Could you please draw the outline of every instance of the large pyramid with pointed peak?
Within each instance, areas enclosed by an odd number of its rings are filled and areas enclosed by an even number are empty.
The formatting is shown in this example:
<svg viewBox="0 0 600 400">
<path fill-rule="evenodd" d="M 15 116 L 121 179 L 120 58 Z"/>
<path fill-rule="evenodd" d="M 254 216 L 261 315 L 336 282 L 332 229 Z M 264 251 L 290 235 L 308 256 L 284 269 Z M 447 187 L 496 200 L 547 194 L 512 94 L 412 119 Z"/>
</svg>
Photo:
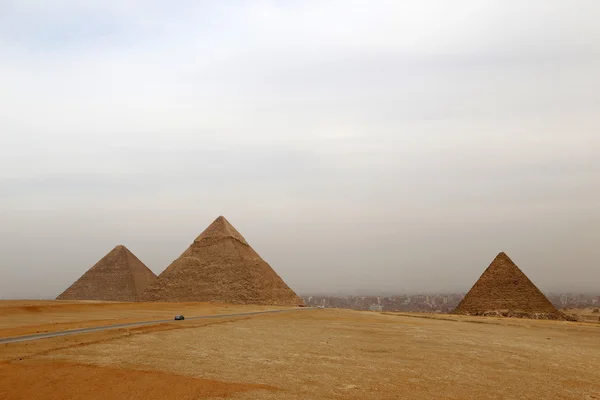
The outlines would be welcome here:
<svg viewBox="0 0 600 400">
<path fill-rule="evenodd" d="M 558 311 L 542 293 L 503 251 L 491 263 L 454 311 L 459 314 L 482 315 L 487 313 L 496 312 L 530 314 L 558 314 Z"/>
<path fill-rule="evenodd" d="M 243 237 L 224 217 L 220 216 L 205 230 L 200 234 L 183 254 L 169 265 L 159 276 L 157 281 L 148 288 L 142 297 L 142 301 L 206 301 L 247 304 L 290 305 L 303 305 L 303 301 L 293 292 L 277 274 L 250 246 Z"/>
<path fill-rule="evenodd" d="M 93 266 L 67 289 L 57 297 L 57 300 L 93 300 L 116 301 L 137 301 L 141 293 L 152 283 L 156 281 L 157 277 L 152 271 L 124 246 L 118 245 Z"/>
</svg>

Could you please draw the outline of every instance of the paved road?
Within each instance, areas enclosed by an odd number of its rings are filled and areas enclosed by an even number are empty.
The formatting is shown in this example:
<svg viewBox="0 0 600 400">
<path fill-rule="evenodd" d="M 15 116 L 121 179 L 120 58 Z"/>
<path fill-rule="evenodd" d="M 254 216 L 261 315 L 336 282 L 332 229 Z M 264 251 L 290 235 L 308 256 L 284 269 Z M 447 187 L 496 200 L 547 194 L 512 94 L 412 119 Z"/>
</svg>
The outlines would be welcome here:
<svg viewBox="0 0 600 400">
<path fill-rule="evenodd" d="M 14 337 L 0 338 L 0 344 L 12 343 L 36 340 L 48 338 L 94 332 L 129 327 L 133 327 L 171 322 L 177 322 L 172 319 L 166 320 L 158 320 L 139 322 L 127 323 L 103 326 L 76 329 L 27 335 Z M 190 317 L 186 317 L 186 320 L 205 319 L 232 317 L 285 312 L 311 309 L 311 307 L 300 308 L 277 310 L 271 310 L 229 314 L 220 314 Z"/>
</svg>

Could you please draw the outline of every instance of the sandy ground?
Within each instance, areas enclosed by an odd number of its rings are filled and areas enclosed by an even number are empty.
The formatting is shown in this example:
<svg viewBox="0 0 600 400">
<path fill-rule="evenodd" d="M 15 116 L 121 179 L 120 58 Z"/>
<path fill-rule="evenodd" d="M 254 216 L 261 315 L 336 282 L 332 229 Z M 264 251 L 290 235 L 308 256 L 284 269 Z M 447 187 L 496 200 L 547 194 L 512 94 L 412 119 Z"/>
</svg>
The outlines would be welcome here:
<svg viewBox="0 0 600 400">
<path fill-rule="evenodd" d="M 181 321 L 154 326 L 87 334 L 0 346 L 0 399 L 102 399 L 106 398 L 219 399 L 479 399 L 600 399 L 600 324 L 413 314 L 402 315 L 327 309 L 214 320 Z"/>
<path fill-rule="evenodd" d="M 600 322 L 600 308 L 596 307 L 595 308 L 573 309 L 568 309 L 563 312 L 576 315 L 580 320 L 591 322 Z"/>
<path fill-rule="evenodd" d="M 203 303 L 131 303 L 109 302 L 79 301 L 0 301 L 0 337 L 5 337 L 48 332 L 63 330 L 122 323 L 155 320 L 170 319 L 179 313 L 189 317 L 194 316 L 243 312 L 272 309 L 283 309 L 291 307 L 263 306 L 250 306 Z"/>
</svg>

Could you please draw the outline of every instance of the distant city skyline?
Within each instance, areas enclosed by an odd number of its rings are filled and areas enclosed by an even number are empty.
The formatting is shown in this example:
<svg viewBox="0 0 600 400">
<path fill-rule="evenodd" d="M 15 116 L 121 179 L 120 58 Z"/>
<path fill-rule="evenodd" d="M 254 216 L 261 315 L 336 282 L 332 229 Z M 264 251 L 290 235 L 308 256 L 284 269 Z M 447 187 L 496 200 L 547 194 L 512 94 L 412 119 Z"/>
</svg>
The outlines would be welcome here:
<svg viewBox="0 0 600 400">
<path fill-rule="evenodd" d="M 454 311 L 464 297 L 464 292 L 463 293 L 423 294 L 412 295 L 406 294 L 390 296 L 343 296 L 309 295 L 302 296 L 306 305 L 314 307 L 319 306 L 350 309 L 366 311 L 442 312 L 446 313 Z M 600 308 L 600 292 L 586 295 L 579 293 L 547 293 L 546 296 L 557 309 L 574 308 Z"/>
</svg>

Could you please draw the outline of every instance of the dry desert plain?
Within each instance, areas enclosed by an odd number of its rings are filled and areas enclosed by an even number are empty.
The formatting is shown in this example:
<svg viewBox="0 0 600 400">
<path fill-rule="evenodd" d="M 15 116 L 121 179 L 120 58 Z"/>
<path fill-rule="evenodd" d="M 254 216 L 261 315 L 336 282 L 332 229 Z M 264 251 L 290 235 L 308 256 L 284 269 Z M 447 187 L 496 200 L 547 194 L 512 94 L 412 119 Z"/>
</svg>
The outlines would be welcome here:
<svg viewBox="0 0 600 400">
<path fill-rule="evenodd" d="M 0 345 L 0 399 L 414 399 L 600 399 L 600 323 L 546 321 L 423 314 L 393 314 L 331 309 L 299 309 L 287 313 L 179 321 L 135 328 L 121 329 Z M 274 309 L 270 307 L 196 303 L 119 303 L 48 301 L 0 301 L 0 337 L 135 321 L 170 318 L 178 312 L 190 316 Z"/>
</svg>

